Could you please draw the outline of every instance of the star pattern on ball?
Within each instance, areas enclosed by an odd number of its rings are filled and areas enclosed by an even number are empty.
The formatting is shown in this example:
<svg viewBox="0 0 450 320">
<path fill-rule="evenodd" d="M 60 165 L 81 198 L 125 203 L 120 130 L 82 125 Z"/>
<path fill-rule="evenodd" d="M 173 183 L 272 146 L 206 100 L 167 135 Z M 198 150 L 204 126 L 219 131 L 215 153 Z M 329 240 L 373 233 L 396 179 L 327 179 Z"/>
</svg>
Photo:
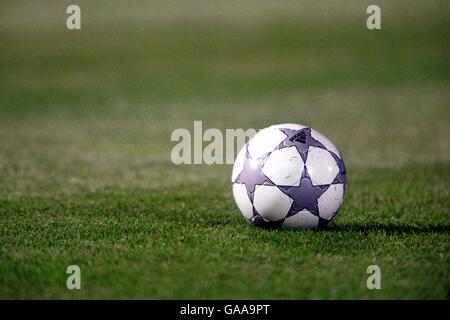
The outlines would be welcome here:
<svg viewBox="0 0 450 320">
<path fill-rule="evenodd" d="M 305 165 L 303 172 L 301 180 L 299 186 L 291 186 L 287 187 L 283 186 L 278 187 L 287 195 L 293 200 L 291 207 L 287 215 L 289 217 L 301 211 L 302 210 L 306 209 L 314 215 L 319 216 L 318 201 L 320 197 L 328 188 L 328 186 L 314 186 L 309 176 L 306 166 Z"/>
<path fill-rule="evenodd" d="M 262 171 L 266 157 L 265 158 L 253 159 L 251 158 L 247 150 L 246 158 L 244 164 L 244 168 L 238 176 L 236 180 L 237 183 L 245 184 L 248 196 L 252 203 L 253 203 L 255 189 L 257 185 L 262 185 L 266 184 L 275 185 Z"/>
<path fill-rule="evenodd" d="M 339 169 L 339 171 L 332 184 L 344 184 L 344 188 L 346 185 L 346 171 L 345 166 L 343 160 L 336 155 L 332 152 L 330 152 L 336 163 Z"/>
<path fill-rule="evenodd" d="M 312 137 L 310 128 L 304 128 L 299 130 L 295 130 L 283 128 L 281 130 L 287 137 L 279 144 L 278 149 L 286 148 L 291 147 L 295 147 L 300 155 L 304 162 L 306 162 L 309 147 L 312 146 L 321 148 L 326 149 L 322 143 Z"/>
<path fill-rule="evenodd" d="M 256 226 L 270 229 L 283 227 L 286 219 L 306 210 L 317 218 L 317 228 L 321 228 L 331 221 L 339 208 L 337 207 L 333 216 L 325 218 L 320 216 L 319 202 L 322 207 L 324 202 L 333 201 L 325 197 L 321 200 L 322 195 L 333 185 L 342 184 L 345 192 L 346 186 L 346 171 L 343 159 L 323 144 L 320 137 L 316 138 L 312 136 L 312 129 L 307 127 L 299 129 L 292 129 L 284 127 L 273 128 L 282 132 L 285 136 L 279 144 L 269 152 L 265 153 L 262 157 L 252 158 L 248 150 L 246 149 L 241 171 L 233 182 L 245 185 L 245 192 L 253 213 L 252 219 L 247 219 L 249 223 Z M 267 177 L 263 171 L 264 166 L 274 151 L 294 147 L 303 161 L 303 165 L 298 185 L 283 185 L 279 183 L 274 183 L 271 178 L 275 171 L 275 176 L 282 174 L 283 170 L 279 172 L 269 169 Z M 272 186 L 280 191 L 291 200 L 290 205 L 284 208 L 282 213 L 283 219 L 275 221 L 261 215 L 255 207 L 255 200 L 260 206 L 267 201 L 272 201 L 258 195 L 255 191 L 258 185 Z M 334 169 L 337 173 L 335 177 L 328 177 L 317 180 L 318 170 L 322 169 L 316 165 L 320 157 L 322 162 L 334 163 Z M 290 228 L 297 223 L 299 228 L 304 222 L 292 220 L 285 227 Z M 322 184 L 313 184 L 310 171 L 315 181 Z M 327 152 L 319 152 L 314 148 L 318 148 Z M 309 151 L 315 150 L 314 157 Z M 307 228 L 314 228 L 309 224 Z M 311 155 L 312 159 L 308 160 Z"/>
</svg>

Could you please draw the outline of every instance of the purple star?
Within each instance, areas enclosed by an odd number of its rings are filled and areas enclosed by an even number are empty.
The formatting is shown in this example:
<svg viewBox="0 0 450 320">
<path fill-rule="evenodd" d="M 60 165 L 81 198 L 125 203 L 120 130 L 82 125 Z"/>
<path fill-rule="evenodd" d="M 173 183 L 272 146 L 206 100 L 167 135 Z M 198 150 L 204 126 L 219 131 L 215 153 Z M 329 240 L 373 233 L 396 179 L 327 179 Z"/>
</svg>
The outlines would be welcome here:
<svg viewBox="0 0 450 320">
<path fill-rule="evenodd" d="M 332 152 L 330 152 L 333 157 L 334 158 L 339 169 L 339 172 L 336 177 L 332 183 L 333 184 L 340 184 L 340 183 L 344 184 L 344 189 L 346 185 L 346 171 L 345 166 L 343 160 L 336 155 Z"/>
<path fill-rule="evenodd" d="M 294 200 L 288 213 L 287 217 L 291 216 L 296 213 L 302 210 L 306 209 L 313 214 L 317 216 L 319 215 L 318 203 L 318 199 L 326 190 L 329 186 L 313 186 L 306 167 L 305 165 L 301 181 L 299 186 L 286 187 L 284 186 L 279 188 L 287 195 Z"/>
<path fill-rule="evenodd" d="M 237 178 L 236 182 L 245 184 L 248 196 L 252 203 L 253 203 L 255 189 L 256 185 L 261 185 L 266 184 L 275 185 L 268 177 L 263 174 L 261 170 L 265 162 L 265 158 L 256 159 L 252 159 L 247 152 L 246 159 L 244 163 L 244 168 Z"/>
<path fill-rule="evenodd" d="M 303 128 L 305 129 L 298 130 L 284 129 L 280 129 L 287 137 L 282 141 L 278 147 L 278 149 L 294 146 L 297 150 L 302 158 L 305 163 L 306 161 L 309 146 L 312 146 L 321 148 L 326 149 L 323 144 L 318 141 L 311 136 L 311 128 Z"/>
</svg>

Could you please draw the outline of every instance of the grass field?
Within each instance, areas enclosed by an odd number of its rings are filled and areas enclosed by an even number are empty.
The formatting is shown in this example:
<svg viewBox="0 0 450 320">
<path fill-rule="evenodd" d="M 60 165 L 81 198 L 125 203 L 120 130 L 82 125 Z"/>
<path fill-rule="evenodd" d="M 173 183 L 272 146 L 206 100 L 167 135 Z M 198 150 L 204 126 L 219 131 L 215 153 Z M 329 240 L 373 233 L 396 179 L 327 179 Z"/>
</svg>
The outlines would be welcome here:
<svg viewBox="0 0 450 320">
<path fill-rule="evenodd" d="M 0 12 L 0 298 L 55 298 L 246 299 L 365 299 L 450 298 L 450 157 L 449 6 L 446 1 L 378 1 L 382 14 L 382 31 L 368 31 L 365 24 L 368 1 L 276 1 L 157 1 L 77 1 L 82 11 L 82 31 L 66 31 L 65 24 L 67 1 L 1 1 Z M 248 227 L 235 205 L 231 193 L 231 165 L 174 166 L 170 160 L 170 133 L 178 127 L 192 130 L 193 120 L 202 120 L 205 128 L 262 128 L 274 123 L 295 122 L 307 124 L 330 136 L 345 158 L 348 174 L 348 187 L 345 202 L 336 219 L 323 231 L 269 231 Z M 82 270 L 82 290 L 66 289 L 66 267 L 77 263 Z M 382 290 L 366 289 L 367 266 L 377 263 L 382 269 Z"/>
</svg>

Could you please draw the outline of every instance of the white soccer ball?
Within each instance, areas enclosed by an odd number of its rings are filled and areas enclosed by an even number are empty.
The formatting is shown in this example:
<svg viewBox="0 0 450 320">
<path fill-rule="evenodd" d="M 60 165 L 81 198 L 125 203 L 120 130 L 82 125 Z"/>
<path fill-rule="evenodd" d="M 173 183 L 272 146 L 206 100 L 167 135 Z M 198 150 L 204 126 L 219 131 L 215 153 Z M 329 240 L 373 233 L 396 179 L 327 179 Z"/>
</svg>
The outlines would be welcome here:
<svg viewBox="0 0 450 320">
<path fill-rule="evenodd" d="M 346 174 L 344 162 L 337 149 L 331 141 L 319 132 L 311 128 L 297 124 L 281 124 L 266 128 L 258 132 L 240 151 L 235 161 L 232 173 L 233 193 L 236 204 L 245 218 L 254 226 L 274 228 L 313 229 L 324 226 L 334 218 L 342 203 L 346 187 Z"/>
</svg>

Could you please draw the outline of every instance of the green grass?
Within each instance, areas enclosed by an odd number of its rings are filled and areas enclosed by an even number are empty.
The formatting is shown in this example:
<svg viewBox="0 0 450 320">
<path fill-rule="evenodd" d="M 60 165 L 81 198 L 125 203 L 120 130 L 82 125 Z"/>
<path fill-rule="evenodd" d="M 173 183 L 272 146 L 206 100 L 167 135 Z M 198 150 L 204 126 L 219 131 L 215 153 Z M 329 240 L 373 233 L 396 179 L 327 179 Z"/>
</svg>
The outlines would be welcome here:
<svg viewBox="0 0 450 320">
<path fill-rule="evenodd" d="M 77 1 L 82 9 L 82 32 L 65 31 L 65 3 L 60 1 L 42 3 L 5 1 L 0 4 L 0 226 L 0 298 L 141 298 L 162 299 L 166 298 L 363 299 L 450 298 L 450 214 L 449 205 L 450 147 L 448 55 L 449 10 L 441 2 L 381 1 L 383 31 L 367 31 L 365 24 L 367 1 L 302 2 L 285 0 L 280 6 L 267 1 L 213 2 L 135 2 L 135 7 L 116 2 Z M 258 230 L 247 225 L 235 206 L 231 193 L 231 166 L 174 166 L 170 161 L 170 133 L 181 126 L 192 130 L 194 120 L 204 120 L 204 128 L 262 128 L 274 123 L 297 122 L 313 126 L 331 138 L 343 153 L 348 171 L 348 187 L 345 202 L 336 219 L 325 230 L 303 232 Z M 66 267 L 72 263 L 82 267 L 82 291 L 66 289 Z M 377 263 L 382 269 L 382 290 L 366 289 L 367 266 Z"/>
<path fill-rule="evenodd" d="M 136 188 L 121 190 L 115 187 L 69 197 L 53 198 L 29 197 L 25 200 L 3 200 L 2 205 L 2 262 L 0 266 L 2 277 L 2 297 L 80 298 L 249 298 L 427 298 L 446 297 L 448 289 L 448 244 L 450 228 L 447 217 L 449 183 L 436 178 L 450 174 L 449 165 L 415 166 L 392 170 L 357 170 L 352 172 L 346 204 L 336 221 L 322 232 L 265 231 L 249 227 L 237 213 L 229 195 L 229 186 L 226 182 L 214 183 L 199 184 L 183 183 L 165 188 Z M 66 290 L 64 271 L 68 264 L 78 264 L 82 270 L 83 288 L 79 293 Z M 366 269 L 369 264 L 378 264 L 382 269 L 382 291 L 373 292 L 365 289 Z"/>
</svg>

